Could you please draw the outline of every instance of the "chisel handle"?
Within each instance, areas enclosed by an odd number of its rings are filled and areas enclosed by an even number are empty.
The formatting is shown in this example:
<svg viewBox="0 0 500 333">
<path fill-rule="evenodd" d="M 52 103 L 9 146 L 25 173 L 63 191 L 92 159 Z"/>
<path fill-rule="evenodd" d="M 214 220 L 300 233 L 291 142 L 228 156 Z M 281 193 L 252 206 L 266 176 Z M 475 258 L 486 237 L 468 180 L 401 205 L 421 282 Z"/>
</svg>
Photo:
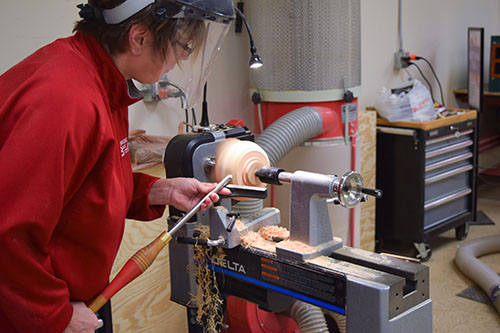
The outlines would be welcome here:
<svg viewBox="0 0 500 333">
<path fill-rule="evenodd" d="M 192 216 L 198 212 L 205 200 L 222 189 L 233 178 L 230 174 L 221 181 L 208 193 L 187 213 L 180 220 L 169 232 L 165 231 L 161 233 L 158 237 L 149 244 L 136 252 L 126 263 L 115 277 L 105 288 L 88 306 L 95 314 L 107 301 L 125 286 L 144 272 L 153 262 L 159 253 L 170 241 L 172 237 Z"/>
<path fill-rule="evenodd" d="M 94 313 L 107 303 L 109 299 L 113 296 L 126 285 L 143 273 L 153 262 L 159 253 L 172 238 L 169 232 L 164 231 L 154 240 L 152 242 L 136 252 L 127 262 L 111 282 L 105 288 L 88 306 Z"/>
</svg>

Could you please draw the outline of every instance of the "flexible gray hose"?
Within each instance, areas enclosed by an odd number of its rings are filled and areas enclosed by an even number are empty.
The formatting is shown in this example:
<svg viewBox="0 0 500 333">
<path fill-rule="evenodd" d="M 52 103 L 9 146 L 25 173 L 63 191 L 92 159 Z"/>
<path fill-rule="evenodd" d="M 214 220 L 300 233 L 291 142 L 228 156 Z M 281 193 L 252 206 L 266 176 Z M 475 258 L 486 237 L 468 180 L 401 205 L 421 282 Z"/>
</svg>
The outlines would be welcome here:
<svg viewBox="0 0 500 333">
<path fill-rule="evenodd" d="M 271 167 L 273 166 L 283 158 L 290 150 L 306 141 L 310 138 L 318 135 L 321 131 L 323 126 L 323 122 L 321 114 L 315 109 L 311 107 L 303 107 L 284 115 L 274 122 L 256 138 L 255 142 L 264 149 L 270 160 Z M 244 217 L 251 215 L 261 210 L 263 206 L 261 199 L 251 199 L 240 202 L 233 206 L 233 209 L 238 212 Z"/>
<path fill-rule="evenodd" d="M 470 241 L 461 246 L 457 251 L 455 259 L 456 264 L 463 274 L 478 284 L 482 289 L 490 298 L 499 315 L 500 313 L 500 276 L 496 273 L 487 265 L 478 259 L 477 258 L 481 256 L 497 252 L 500 252 L 500 235 L 494 235 Z"/>
<path fill-rule="evenodd" d="M 296 301 L 292 306 L 290 312 L 290 317 L 295 320 L 301 333 L 318 332 L 328 332 L 328 327 L 325 318 L 324 314 L 321 308 L 315 306 L 301 301 Z"/>
<path fill-rule="evenodd" d="M 330 310 L 323 309 L 323 311 L 325 314 L 330 316 L 335 322 L 337 326 L 338 330 L 339 333 L 346 333 L 347 329 L 347 327 L 346 316 L 332 311 Z"/>
<path fill-rule="evenodd" d="M 250 199 L 242 201 L 241 201 L 237 203 L 232 207 L 234 211 L 238 212 L 242 217 L 247 217 L 253 214 L 262 210 L 264 205 L 263 204 L 263 200 L 261 199 Z"/>
<path fill-rule="evenodd" d="M 306 141 L 310 138 L 316 136 L 321 132 L 323 125 L 323 121 L 320 113 L 315 109 L 311 107 L 303 107 L 284 115 L 274 122 L 259 135 L 255 141 L 258 145 L 262 147 L 269 157 L 271 166 L 273 166 L 283 158 L 290 150 Z"/>
</svg>

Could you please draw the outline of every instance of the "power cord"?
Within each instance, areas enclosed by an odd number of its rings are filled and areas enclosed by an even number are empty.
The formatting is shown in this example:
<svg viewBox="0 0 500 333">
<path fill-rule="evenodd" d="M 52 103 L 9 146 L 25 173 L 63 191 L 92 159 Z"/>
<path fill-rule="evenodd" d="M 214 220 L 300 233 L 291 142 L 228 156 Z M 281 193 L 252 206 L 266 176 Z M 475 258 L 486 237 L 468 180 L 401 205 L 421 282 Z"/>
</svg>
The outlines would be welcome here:
<svg viewBox="0 0 500 333">
<path fill-rule="evenodd" d="M 409 66 L 414 65 L 418 70 L 420 74 L 427 84 L 428 85 L 431 97 L 431 98 L 434 104 L 435 100 L 433 94 L 433 90 L 431 85 L 427 78 L 425 76 L 420 68 L 417 64 L 413 62 L 409 62 Z"/>
<path fill-rule="evenodd" d="M 421 59 L 422 60 L 426 62 L 430 68 L 438 84 L 440 91 L 441 100 L 441 104 L 444 105 L 443 89 L 436 73 L 431 64 L 428 60 L 421 56 L 417 56 L 416 59 L 419 60 Z"/>
<path fill-rule="evenodd" d="M 414 54 L 410 54 L 406 53 L 405 55 L 401 56 L 400 60 L 401 62 L 402 68 L 405 68 L 411 65 L 415 65 L 426 82 L 429 86 L 429 87 L 431 94 L 432 98 L 433 96 L 432 88 L 428 80 L 426 79 L 418 65 L 417 66 L 415 62 L 412 61 L 418 60 L 422 60 L 427 63 L 427 64 L 430 68 L 432 73 L 438 84 L 440 90 L 441 104 L 442 105 L 444 105 L 444 98 L 442 86 L 438 77 L 432 65 L 428 60 L 421 56 L 418 56 Z M 434 98 L 433 97 L 433 102 L 435 102 Z"/>
<path fill-rule="evenodd" d="M 186 133 L 189 132 L 189 112 L 188 108 L 186 108 L 184 109 L 185 113 L 185 129 Z"/>
<path fill-rule="evenodd" d="M 192 116 L 193 121 L 192 119 L 192 121 L 193 127 L 197 125 L 197 120 L 195 110 L 194 108 L 191 108 Z"/>
</svg>

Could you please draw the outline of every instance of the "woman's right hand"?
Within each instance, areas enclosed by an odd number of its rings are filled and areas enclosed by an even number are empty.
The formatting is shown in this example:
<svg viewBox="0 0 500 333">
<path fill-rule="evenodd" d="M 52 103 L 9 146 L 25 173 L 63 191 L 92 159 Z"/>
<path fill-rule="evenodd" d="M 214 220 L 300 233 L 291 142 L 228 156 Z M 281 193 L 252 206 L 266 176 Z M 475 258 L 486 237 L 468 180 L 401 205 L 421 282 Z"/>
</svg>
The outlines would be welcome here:
<svg viewBox="0 0 500 333">
<path fill-rule="evenodd" d="M 73 306 L 73 314 L 69 324 L 64 331 L 64 333 L 82 332 L 86 332 L 93 333 L 98 325 L 98 319 L 94 312 L 87 307 L 84 302 L 70 302 Z"/>
</svg>

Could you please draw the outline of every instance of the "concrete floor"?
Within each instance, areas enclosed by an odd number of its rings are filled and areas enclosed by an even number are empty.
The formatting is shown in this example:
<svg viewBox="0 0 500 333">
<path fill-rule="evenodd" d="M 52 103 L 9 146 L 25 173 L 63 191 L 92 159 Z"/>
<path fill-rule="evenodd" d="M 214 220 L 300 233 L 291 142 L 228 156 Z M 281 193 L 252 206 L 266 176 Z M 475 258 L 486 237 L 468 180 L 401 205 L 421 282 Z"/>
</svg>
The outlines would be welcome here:
<svg viewBox="0 0 500 333">
<path fill-rule="evenodd" d="M 453 229 L 429 241 L 433 252 L 429 261 L 425 263 L 430 269 L 430 280 L 431 298 L 433 302 L 433 322 L 434 332 L 452 332 L 456 333 L 463 332 L 471 333 L 484 332 L 500 332 L 500 314 L 491 306 L 467 299 L 456 295 L 465 289 L 475 285 L 459 271 L 454 262 L 455 253 L 458 247 L 469 240 L 496 234 L 500 234 L 500 178 L 493 178 L 487 183 L 481 183 L 478 187 L 478 210 L 482 210 L 488 217 L 494 221 L 496 225 L 479 225 L 471 226 L 467 238 L 463 241 L 456 241 Z M 500 273 L 500 253 L 480 257 L 482 261 L 489 265 L 495 271 Z"/>
</svg>

